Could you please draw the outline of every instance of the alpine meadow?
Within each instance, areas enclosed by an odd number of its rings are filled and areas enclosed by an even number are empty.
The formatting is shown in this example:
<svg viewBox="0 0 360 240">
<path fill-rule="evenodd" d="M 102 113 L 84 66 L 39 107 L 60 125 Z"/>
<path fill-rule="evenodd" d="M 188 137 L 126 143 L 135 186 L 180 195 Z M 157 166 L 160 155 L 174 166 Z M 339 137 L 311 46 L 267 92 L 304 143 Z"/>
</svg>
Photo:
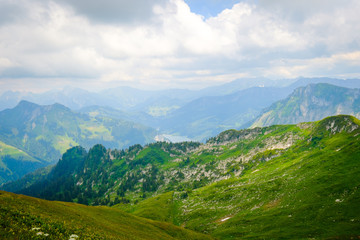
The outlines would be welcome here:
<svg viewBox="0 0 360 240">
<path fill-rule="evenodd" d="M 360 239 L 360 5 L 358 0 L 332 1 L 232 0 L 103 0 L 74 1 L 64 0 L 0 0 L 0 239 L 122 240 L 186 240 L 328 239 Z"/>
</svg>

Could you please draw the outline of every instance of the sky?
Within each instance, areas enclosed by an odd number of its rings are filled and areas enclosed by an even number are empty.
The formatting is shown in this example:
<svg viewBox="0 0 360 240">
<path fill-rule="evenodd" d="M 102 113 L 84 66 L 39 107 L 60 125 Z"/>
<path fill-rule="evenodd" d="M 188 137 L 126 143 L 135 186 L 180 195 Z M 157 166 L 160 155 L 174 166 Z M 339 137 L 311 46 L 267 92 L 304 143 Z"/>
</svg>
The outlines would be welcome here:
<svg viewBox="0 0 360 240">
<path fill-rule="evenodd" d="M 277 0 L 135 0 L 131 1 L 125 0 L 0 0 L 0 91 L 17 90 L 38 92 L 67 86 L 78 87 L 94 91 L 123 85 L 147 89 L 180 88 L 194 89 L 229 82 L 236 79 L 264 77 L 275 80 L 302 77 L 319 77 L 360 78 L 360 0 L 303 0 L 299 1 Z"/>
</svg>

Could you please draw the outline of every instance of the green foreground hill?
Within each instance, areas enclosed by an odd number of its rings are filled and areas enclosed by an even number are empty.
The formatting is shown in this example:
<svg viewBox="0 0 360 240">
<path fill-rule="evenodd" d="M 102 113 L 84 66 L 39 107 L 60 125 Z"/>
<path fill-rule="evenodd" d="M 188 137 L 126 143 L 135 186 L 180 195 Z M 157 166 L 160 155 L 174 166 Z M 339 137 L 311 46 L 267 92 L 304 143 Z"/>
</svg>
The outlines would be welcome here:
<svg viewBox="0 0 360 240">
<path fill-rule="evenodd" d="M 191 191 L 187 191 L 185 195 L 180 192 L 168 193 L 144 200 L 138 204 L 128 205 L 121 204 L 116 206 L 136 215 L 156 219 L 166 220 L 186 227 L 193 230 L 210 234 L 215 238 L 224 239 L 356 239 L 360 234 L 360 131 L 358 119 L 347 116 L 329 117 L 319 122 L 287 126 L 288 130 L 299 131 L 303 137 L 289 147 L 282 153 L 275 153 L 270 151 L 260 152 L 252 159 L 253 165 L 246 168 L 239 177 L 232 177 Z M 239 141 L 229 141 L 226 145 L 230 148 L 243 147 Z M 212 140 L 217 142 L 227 134 L 223 134 Z M 262 159 L 259 164 L 254 160 Z"/>
<path fill-rule="evenodd" d="M 154 220 L 164 221 L 206 234 L 219 239 L 347 239 L 360 237 L 360 121 L 352 116 L 339 115 L 316 122 L 302 123 L 295 125 L 282 125 L 236 131 L 228 130 L 209 140 L 206 144 L 192 143 L 156 143 L 144 146 L 136 145 L 124 150 L 109 150 L 100 145 L 96 145 L 88 152 L 79 147 L 70 149 L 46 177 L 18 191 L 31 195 L 49 199 L 79 202 L 94 205 L 111 205 L 136 215 Z M 9 190 L 15 185 L 7 185 Z"/>
<path fill-rule="evenodd" d="M 146 219 L 129 214 L 117 209 L 106 207 L 91 207 L 73 203 L 53 202 L 0 191 L 0 235 L 1 239 L 68 239 L 73 235 L 77 235 L 81 239 L 162 239 L 166 240 L 171 239 L 211 239 L 211 237 L 178 227 L 168 223 L 160 222 Z"/>
</svg>

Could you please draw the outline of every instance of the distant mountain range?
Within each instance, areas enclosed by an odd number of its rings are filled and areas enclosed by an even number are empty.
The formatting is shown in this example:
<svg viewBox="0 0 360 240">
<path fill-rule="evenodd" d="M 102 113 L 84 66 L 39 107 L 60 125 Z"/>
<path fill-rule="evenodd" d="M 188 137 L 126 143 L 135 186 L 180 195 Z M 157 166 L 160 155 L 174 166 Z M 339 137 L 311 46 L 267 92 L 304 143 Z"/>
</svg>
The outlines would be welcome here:
<svg viewBox="0 0 360 240">
<path fill-rule="evenodd" d="M 189 97 L 180 104 L 176 104 L 167 98 L 158 96 L 158 103 L 151 101 L 139 105 L 135 108 L 139 111 L 123 111 L 107 107 L 93 106 L 79 110 L 86 113 L 92 112 L 104 116 L 119 117 L 119 118 L 137 122 L 147 125 L 159 130 L 160 133 L 164 134 L 181 136 L 198 141 L 203 141 L 227 129 L 234 128 L 236 129 L 248 127 L 250 122 L 262 113 L 263 109 L 268 107 L 275 102 L 284 99 L 293 92 L 296 88 L 307 85 L 310 83 L 320 83 L 324 82 L 333 84 L 337 86 L 344 86 L 352 88 L 356 87 L 360 88 L 360 80 L 356 79 L 352 80 L 345 80 L 325 78 L 301 78 L 291 84 L 286 86 L 271 87 L 264 85 L 260 85 L 262 81 L 255 81 L 259 86 L 243 89 L 242 81 L 237 81 L 217 87 L 220 90 L 216 93 L 215 88 L 206 89 L 199 91 L 197 98 Z M 152 106 L 151 111 L 147 111 L 146 108 L 141 108 L 147 104 Z M 168 95 L 176 96 L 174 89 L 172 93 Z M 331 114 L 323 115 L 323 117 L 332 115 Z M 220 94 L 230 92 L 230 94 Z"/>
<path fill-rule="evenodd" d="M 321 84 L 311 84 L 305 87 L 298 88 L 289 96 L 286 99 L 275 102 L 268 108 L 264 110 L 262 114 L 251 123 L 251 127 L 268 126 L 278 124 L 295 124 L 301 122 L 307 122 L 319 120 L 329 116 L 343 114 L 347 114 L 360 117 L 360 89 L 352 89 L 335 86 L 334 85 L 319 83 Z"/>
<path fill-rule="evenodd" d="M 51 163 L 55 163 L 68 148 L 79 144 L 87 148 L 97 143 L 101 143 L 108 147 L 124 148 L 136 143 L 144 144 L 152 141 L 157 133 L 154 129 L 138 124 L 132 122 L 116 119 L 99 117 L 76 113 L 63 105 L 57 104 L 42 106 L 26 101 L 21 101 L 15 108 L 5 110 L 0 113 L 0 158 L 1 167 L 0 172 L 1 182 L 8 180 L 13 180 L 20 176 L 37 168 Z M 23 165 L 29 167 L 19 167 Z M 27 165 L 35 165 L 30 167 Z"/>
<path fill-rule="evenodd" d="M 229 95 L 219 96 L 202 97 L 192 101 L 180 108 L 170 113 L 161 119 L 161 126 L 159 123 L 159 128 L 170 133 L 174 133 L 185 136 L 198 141 L 202 141 L 223 131 L 228 129 L 235 128 L 239 129 L 243 125 L 257 116 L 268 104 L 284 98 L 288 95 L 288 90 L 283 88 L 259 87 L 255 87 L 253 88 L 245 89 Z"/>
<path fill-rule="evenodd" d="M 173 89 L 153 91 L 145 90 L 141 90 L 129 87 L 120 87 L 104 90 L 96 93 L 77 88 L 68 87 L 61 90 L 52 90 L 44 93 L 16 92 L 11 91 L 5 92 L 0 96 L 0 110 L 15 107 L 21 100 L 25 100 L 42 105 L 50 105 L 56 103 L 61 104 L 73 110 L 78 110 L 85 107 L 94 106 L 110 107 L 119 110 L 129 112 L 136 112 L 140 111 L 145 112 L 154 116 L 163 116 L 179 108 L 192 101 L 202 97 L 230 95 L 245 89 L 256 87 L 289 88 L 290 90 L 289 95 L 293 89 L 313 83 L 326 83 L 349 88 L 360 88 L 360 83 L 359 79 L 350 79 L 346 80 L 327 78 L 310 78 L 288 79 L 273 81 L 266 79 L 253 78 L 255 79 L 239 79 L 232 82 L 217 86 L 198 90 Z"/>
<path fill-rule="evenodd" d="M 78 110 L 85 107 L 96 105 L 96 106 L 109 107 L 124 111 L 143 111 L 157 116 L 161 113 L 163 115 L 170 111 L 175 109 L 197 98 L 205 96 L 218 96 L 230 94 L 247 88 L 259 86 L 276 86 L 284 82 L 277 83 L 268 79 L 241 79 L 215 87 L 211 87 L 200 90 L 174 89 L 160 90 L 153 91 L 147 90 L 142 90 L 129 87 L 120 87 L 103 90 L 99 92 L 91 92 L 78 88 L 67 87 L 61 90 L 53 90 L 43 93 L 19 92 L 7 91 L 0 96 L 0 110 L 15 107 L 22 99 L 42 105 L 50 105 L 55 103 L 59 103 L 74 110 Z"/>
</svg>

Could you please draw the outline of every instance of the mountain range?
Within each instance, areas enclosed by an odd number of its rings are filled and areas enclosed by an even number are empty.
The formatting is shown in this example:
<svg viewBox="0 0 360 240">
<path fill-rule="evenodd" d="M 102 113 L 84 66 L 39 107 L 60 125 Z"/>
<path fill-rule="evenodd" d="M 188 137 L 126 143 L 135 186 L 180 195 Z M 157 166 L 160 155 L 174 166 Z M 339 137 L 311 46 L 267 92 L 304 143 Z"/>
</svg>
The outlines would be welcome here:
<svg viewBox="0 0 360 240">
<path fill-rule="evenodd" d="M 336 86 L 351 88 L 360 88 L 360 80 L 356 79 L 350 80 L 345 80 L 326 78 L 300 78 L 295 81 L 287 80 L 278 85 L 274 84 L 264 84 L 266 80 L 255 79 L 252 87 L 245 87 L 244 82 L 239 80 L 221 86 L 205 89 L 198 91 L 174 90 L 164 91 L 156 93 L 156 97 L 146 98 L 145 102 L 135 106 L 130 110 L 100 106 L 92 106 L 81 109 L 80 112 L 89 113 L 89 110 L 96 114 L 107 115 L 141 123 L 159 130 L 159 134 L 164 134 L 183 137 L 182 139 L 189 139 L 197 141 L 203 141 L 227 129 L 235 128 L 236 129 L 249 127 L 249 123 L 261 114 L 264 109 L 270 107 L 271 104 L 277 101 L 282 100 L 288 96 L 298 87 L 304 87 L 309 84 L 326 83 Z M 138 94 L 146 96 L 143 92 Z"/>
<path fill-rule="evenodd" d="M 180 143 L 157 142 L 143 146 L 135 145 L 123 150 L 108 149 L 98 144 L 87 150 L 79 146 L 68 149 L 54 168 L 27 176 L 23 181 L 31 184 L 25 186 L 16 182 L 3 185 L 3 189 L 47 199 L 69 201 L 92 205 L 108 205 L 117 210 L 113 214 L 120 214 L 119 210 L 124 211 L 136 216 L 180 226 L 219 239 L 350 239 L 359 235 L 359 215 L 358 200 L 360 196 L 358 188 L 360 170 L 358 160 L 360 156 L 360 121 L 352 116 L 340 115 L 313 122 L 299 123 L 295 125 L 275 125 L 267 127 L 241 130 L 227 130 L 203 143 L 188 142 Z M 20 200 L 30 205 L 29 210 L 22 208 L 20 217 L 37 214 L 38 205 L 32 200 L 16 195 L 10 196 L 17 201 L 6 203 L 7 209 L 13 209 Z M 81 206 L 75 205 L 67 205 L 66 210 L 76 213 Z M 86 233 L 91 234 L 99 233 L 94 229 L 101 223 L 96 222 Z M 98 208 L 98 214 L 106 217 L 107 208 Z M 85 212 L 92 215 L 96 208 L 89 208 Z M 0 199 L 11 197 L 2 192 Z M 8 210 L 7 218 L 15 214 Z M 65 204 L 55 203 L 56 209 Z M 28 230 L 32 226 L 26 222 Z M 58 213 L 53 214 L 58 219 Z"/>
<path fill-rule="evenodd" d="M 57 103 L 61 104 L 73 110 L 78 110 L 85 107 L 94 106 L 108 107 L 127 112 L 144 112 L 156 117 L 159 116 L 164 116 L 192 101 L 202 97 L 230 95 L 240 91 L 255 87 L 284 88 L 288 88 L 287 92 L 290 94 L 295 88 L 313 83 L 327 83 L 338 86 L 350 88 L 360 88 L 360 84 L 359 79 L 347 79 L 347 80 L 328 78 L 309 78 L 287 79 L 276 81 L 272 81 L 268 79 L 255 78 L 253 79 L 239 79 L 232 82 L 221 85 L 198 90 L 176 89 L 158 90 L 154 91 L 148 90 L 142 90 L 129 87 L 119 87 L 110 89 L 106 89 L 98 92 L 90 92 L 86 90 L 72 87 L 67 87 L 61 90 L 53 90 L 42 93 L 20 92 L 8 91 L 3 93 L 0 97 L 0 110 L 14 107 L 22 100 L 29 101 L 41 105 L 51 105 Z"/>
<path fill-rule="evenodd" d="M 204 141 L 217 134 L 228 129 L 238 129 L 250 127 L 297 123 L 303 121 L 312 121 L 319 120 L 325 117 L 338 114 L 349 114 L 359 117 L 359 90 L 346 88 L 328 84 L 320 83 L 294 88 L 310 82 L 320 82 L 325 81 L 340 85 L 353 86 L 360 84 L 360 80 L 321 79 L 300 79 L 289 86 L 281 87 L 253 87 L 237 91 L 235 86 L 241 87 L 243 82 L 239 81 L 220 86 L 218 95 L 214 94 L 215 89 L 206 89 L 201 91 L 208 93 L 213 92 L 213 96 L 200 97 L 190 101 L 194 97 L 194 92 L 183 90 L 160 91 L 163 95 L 158 95 L 156 99 L 168 106 L 174 103 L 169 100 L 170 96 L 181 96 L 182 101 L 189 102 L 168 111 L 164 109 L 156 108 L 159 114 L 151 115 L 143 111 L 124 111 L 106 106 L 90 106 L 74 111 L 60 104 L 44 105 L 39 105 L 23 100 L 14 109 L 7 109 L 0 112 L 0 183 L 15 180 L 32 171 L 44 166 L 55 163 L 69 147 L 80 145 L 88 149 L 96 143 L 100 143 L 107 147 L 116 148 L 128 147 L 133 144 L 145 144 L 157 140 L 178 142 L 183 141 Z M 155 99 L 153 92 L 123 88 L 122 93 L 119 89 L 107 90 L 106 97 L 117 99 L 128 99 L 128 106 L 132 104 L 140 109 L 141 104 L 155 104 L 157 100 L 152 102 L 148 99 Z M 220 92 L 227 93 L 230 89 L 235 92 L 222 96 Z M 135 93 L 140 95 L 139 99 L 133 100 Z M 89 96 L 82 99 L 91 103 Z M 116 91 L 123 96 L 116 98 Z M 76 96 L 80 99 L 84 95 L 80 94 Z M 96 97 L 91 99 L 97 101 Z"/>
</svg>

